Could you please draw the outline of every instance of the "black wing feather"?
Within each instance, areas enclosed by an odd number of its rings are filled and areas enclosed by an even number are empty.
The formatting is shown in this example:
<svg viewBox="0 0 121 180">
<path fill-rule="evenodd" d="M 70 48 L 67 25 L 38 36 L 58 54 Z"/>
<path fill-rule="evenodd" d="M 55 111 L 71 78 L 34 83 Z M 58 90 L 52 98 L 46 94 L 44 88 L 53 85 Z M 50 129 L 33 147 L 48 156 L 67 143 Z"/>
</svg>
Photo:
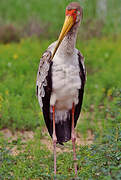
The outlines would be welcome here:
<svg viewBox="0 0 121 180">
<path fill-rule="evenodd" d="M 49 70 L 48 75 L 46 78 L 47 82 L 47 86 L 44 87 L 45 93 L 45 95 L 42 99 L 43 105 L 43 109 L 42 107 L 45 122 L 49 133 L 52 138 L 53 129 L 52 120 L 51 122 L 50 115 L 50 100 L 52 89 L 52 65 L 53 63 L 51 62 Z"/>
<path fill-rule="evenodd" d="M 79 100 L 79 101 L 75 108 L 75 114 L 74 118 L 75 120 L 75 124 L 74 124 L 76 127 L 77 121 L 78 119 L 80 114 L 83 100 L 84 89 L 86 78 L 86 74 L 83 64 L 82 64 L 84 60 L 84 57 L 80 54 L 82 53 L 78 52 L 78 58 L 80 70 L 80 74 L 81 84 L 81 89 L 79 91 L 79 98 L 78 96 Z"/>
</svg>

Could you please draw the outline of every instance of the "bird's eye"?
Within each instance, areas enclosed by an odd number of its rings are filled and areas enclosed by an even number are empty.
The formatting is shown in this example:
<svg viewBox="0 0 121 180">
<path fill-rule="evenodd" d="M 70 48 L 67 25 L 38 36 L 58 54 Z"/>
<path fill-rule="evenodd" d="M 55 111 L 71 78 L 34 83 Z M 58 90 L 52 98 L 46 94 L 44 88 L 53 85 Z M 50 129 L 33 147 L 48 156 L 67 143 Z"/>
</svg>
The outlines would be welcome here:
<svg viewBox="0 0 121 180">
<path fill-rule="evenodd" d="M 81 12 L 77 11 L 77 15 L 80 15 L 80 13 Z"/>
</svg>

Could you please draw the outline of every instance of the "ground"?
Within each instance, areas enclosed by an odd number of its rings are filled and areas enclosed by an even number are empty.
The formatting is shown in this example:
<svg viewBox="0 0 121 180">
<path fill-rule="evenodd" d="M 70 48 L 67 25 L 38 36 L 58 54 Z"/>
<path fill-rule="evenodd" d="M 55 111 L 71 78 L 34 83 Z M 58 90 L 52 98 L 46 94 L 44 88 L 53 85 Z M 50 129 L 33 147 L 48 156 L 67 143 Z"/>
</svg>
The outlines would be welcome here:
<svg viewBox="0 0 121 180">
<path fill-rule="evenodd" d="M 0 132 L 6 140 L 11 143 L 13 141 L 17 141 L 18 138 L 21 138 L 21 142 L 26 143 L 27 143 L 28 140 L 33 140 L 33 139 L 35 135 L 36 134 L 32 131 L 17 131 L 14 133 L 8 129 L 7 128 L 5 129 L 0 130 Z M 92 134 L 91 130 L 88 130 L 87 135 L 87 137 L 85 138 L 78 132 L 76 136 L 77 136 L 76 142 L 77 146 L 83 145 L 81 146 L 90 145 L 93 143 L 94 138 L 94 134 Z M 52 152 L 53 152 L 53 147 L 52 140 L 49 136 L 46 128 L 43 128 L 42 131 L 42 138 L 40 140 L 42 144 L 46 146 L 46 148 Z M 68 149 L 68 145 L 65 147 L 57 144 L 57 152 L 61 153 L 64 152 L 69 152 L 70 150 Z M 18 155 L 21 151 L 19 153 L 19 150 L 17 150 L 17 146 L 14 146 L 11 150 L 11 155 L 15 155 L 14 156 Z M 25 147 L 23 145 L 23 149 L 22 152 L 23 151 Z M 70 146 L 70 143 L 69 144 Z"/>
</svg>

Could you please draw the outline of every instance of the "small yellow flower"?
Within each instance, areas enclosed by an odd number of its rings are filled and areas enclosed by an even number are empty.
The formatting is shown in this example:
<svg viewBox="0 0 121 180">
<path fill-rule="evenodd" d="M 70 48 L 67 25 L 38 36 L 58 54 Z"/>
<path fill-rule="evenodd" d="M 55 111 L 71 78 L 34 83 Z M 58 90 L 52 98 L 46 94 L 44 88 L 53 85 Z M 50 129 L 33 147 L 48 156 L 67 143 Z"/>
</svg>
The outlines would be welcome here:
<svg viewBox="0 0 121 180">
<path fill-rule="evenodd" d="M 4 101 L 3 100 L 2 96 L 0 94 L 0 102 Z"/>
<path fill-rule="evenodd" d="M 21 39 L 20 43 L 23 44 L 24 43 L 24 39 Z"/>
<path fill-rule="evenodd" d="M 7 91 L 6 89 L 5 94 L 8 95 L 9 93 L 8 89 Z"/>
<path fill-rule="evenodd" d="M 0 96 L 0 112 L 2 108 L 2 103 L 3 99 L 1 95 Z"/>
<path fill-rule="evenodd" d="M 7 42 L 6 47 L 10 47 L 10 44 L 8 43 Z"/>
<path fill-rule="evenodd" d="M 14 54 L 13 57 L 15 60 L 19 57 L 18 56 L 17 54 Z"/>
<path fill-rule="evenodd" d="M 107 95 L 109 98 L 112 94 L 112 89 L 109 89 L 107 93 Z"/>
<path fill-rule="evenodd" d="M 102 88 L 102 92 L 105 92 L 105 88 Z"/>
<path fill-rule="evenodd" d="M 41 110 L 38 114 L 39 118 L 40 116 L 41 118 L 42 114 Z"/>
</svg>

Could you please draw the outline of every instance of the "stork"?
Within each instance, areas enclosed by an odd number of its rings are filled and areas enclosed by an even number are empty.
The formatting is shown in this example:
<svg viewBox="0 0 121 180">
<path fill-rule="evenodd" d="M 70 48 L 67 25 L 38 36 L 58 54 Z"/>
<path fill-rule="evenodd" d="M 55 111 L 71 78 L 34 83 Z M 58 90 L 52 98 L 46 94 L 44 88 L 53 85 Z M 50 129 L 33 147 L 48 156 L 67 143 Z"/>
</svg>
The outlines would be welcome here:
<svg viewBox="0 0 121 180">
<path fill-rule="evenodd" d="M 54 160 L 54 173 L 56 176 L 56 143 L 62 144 L 67 141 L 72 140 L 73 154 L 75 173 L 77 176 L 77 164 L 76 159 L 75 140 L 76 142 L 75 128 L 81 109 L 83 98 L 84 88 L 86 76 L 85 68 L 84 63 L 84 58 L 77 48 L 75 48 L 76 39 L 79 26 L 82 19 L 83 12 L 80 4 L 76 2 L 72 2 L 66 7 L 65 16 L 65 21 L 61 32 L 58 40 L 50 45 L 41 58 L 37 75 L 36 87 L 38 100 L 43 113 L 44 119 L 49 133 L 52 138 L 53 142 Z"/>
</svg>

